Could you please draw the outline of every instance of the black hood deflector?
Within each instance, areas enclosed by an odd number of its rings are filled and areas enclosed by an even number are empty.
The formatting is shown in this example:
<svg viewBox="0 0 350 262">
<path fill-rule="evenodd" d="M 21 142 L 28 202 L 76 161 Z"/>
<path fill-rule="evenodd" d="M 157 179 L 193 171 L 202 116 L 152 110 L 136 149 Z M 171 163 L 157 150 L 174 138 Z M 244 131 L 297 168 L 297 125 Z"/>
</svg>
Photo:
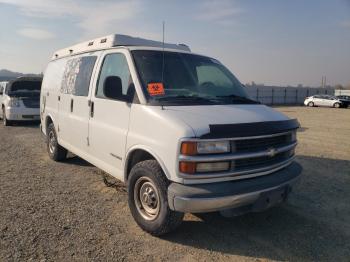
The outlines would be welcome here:
<svg viewBox="0 0 350 262">
<path fill-rule="evenodd" d="M 199 138 L 206 139 L 229 138 L 241 137 L 256 136 L 268 135 L 285 132 L 299 128 L 300 126 L 299 122 L 295 119 L 289 119 L 291 120 L 275 121 L 257 122 L 251 123 L 231 124 L 227 124 L 209 125 L 210 133 L 204 134 Z"/>
</svg>

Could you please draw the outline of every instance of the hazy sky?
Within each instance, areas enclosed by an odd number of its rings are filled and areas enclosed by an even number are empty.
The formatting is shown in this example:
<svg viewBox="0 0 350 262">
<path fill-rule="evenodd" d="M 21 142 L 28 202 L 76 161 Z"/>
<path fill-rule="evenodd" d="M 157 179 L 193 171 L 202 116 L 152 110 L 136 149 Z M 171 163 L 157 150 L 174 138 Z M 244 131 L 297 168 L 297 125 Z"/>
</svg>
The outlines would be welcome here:
<svg viewBox="0 0 350 262">
<path fill-rule="evenodd" d="M 196 0 L 188 1 L 114 0 L 0 0 L 0 67 L 16 71 L 38 73 L 44 70 L 49 59 L 55 50 L 86 40 L 113 33 L 120 33 L 161 40 L 162 21 L 166 21 L 166 42 L 187 43 L 194 52 L 201 53 L 217 58 L 227 66 L 244 83 L 251 82 L 281 85 L 294 85 L 301 84 L 315 86 L 320 85 L 322 75 L 326 75 L 328 84 L 350 84 L 350 0 L 295 0 L 291 1 L 271 0 L 235 0 L 202 1 Z"/>
</svg>

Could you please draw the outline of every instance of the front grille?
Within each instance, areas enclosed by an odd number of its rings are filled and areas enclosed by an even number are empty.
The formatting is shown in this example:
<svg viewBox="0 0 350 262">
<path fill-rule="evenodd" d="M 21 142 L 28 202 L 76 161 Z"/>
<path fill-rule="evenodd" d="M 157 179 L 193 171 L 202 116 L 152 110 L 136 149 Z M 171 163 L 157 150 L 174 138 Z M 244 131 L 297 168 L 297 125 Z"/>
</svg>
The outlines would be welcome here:
<svg viewBox="0 0 350 262">
<path fill-rule="evenodd" d="M 30 99 L 24 98 L 26 99 L 22 99 L 24 106 L 28 108 L 39 108 L 40 106 L 39 100 L 37 99 Z"/>
<path fill-rule="evenodd" d="M 254 158 L 249 158 L 236 160 L 233 165 L 235 171 L 243 171 L 249 169 L 256 169 L 274 165 L 285 161 L 292 155 L 290 151 L 286 151 L 288 152 L 279 153 L 272 157 L 266 156 Z"/>
<path fill-rule="evenodd" d="M 231 146 L 231 152 L 222 154 L 188 156 L 184 155 L 180 155 L 180 161 L 197 162 L 195 163 L 206 162 L 230 162 L 230 168 L 225 171 L 220 171 L 202 174 L 203 173 L 199 173 L 194 177 L 201 179 L 201 178 L 218 177 L 235 176 L 239 179 L 243 179 L 246 177 L 251 177 L 255 174 L 258 176 L 280 168 L 290 163 L 294 157 L 296 143 L 295 130 L 287 132 L 256 137 L 251 137 L 233 138 L 230 140 Z M 190 174 L 182 174 L 183 176 L 192 177 Z"/>
<path fill-rule="evenodd" d="M 232 144 L 232 148 L 235 149 L 235 152 L 244 152 L 257 151 L 266 150 L 270 148 L 274 148 L 284 146 L 290 143 L 291 143 L 291 135 L 290 133 L 278 136 L 261 138 L 245 140 L 241 140 L 233 141 Z"/>
</svg>

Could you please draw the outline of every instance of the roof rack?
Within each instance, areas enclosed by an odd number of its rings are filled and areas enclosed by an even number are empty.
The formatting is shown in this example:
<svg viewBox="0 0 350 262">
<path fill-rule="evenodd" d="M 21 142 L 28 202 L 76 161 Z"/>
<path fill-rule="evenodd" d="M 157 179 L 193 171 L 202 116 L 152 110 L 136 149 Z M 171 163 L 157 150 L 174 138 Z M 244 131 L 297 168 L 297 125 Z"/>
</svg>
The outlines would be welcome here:
<svg viewBox="0 0 350 262">
<path fill-rule="evenodd" d="M 114 34 L 103 37 L 98 38 L 81 43 L 56 51 L 52 57 L 52 61 L 53 60 L 72 55 L 104 49 L 119 46 L 139 46 L 156 47 L 163 48 L 163 43 L 159 41 L 155 41 L 126 35 L 118 34 Z M 176 44 L 164 43 L 164 48 L 173 49 L 191 52 L 190 48 L 184 44 Z"/>
</svg>

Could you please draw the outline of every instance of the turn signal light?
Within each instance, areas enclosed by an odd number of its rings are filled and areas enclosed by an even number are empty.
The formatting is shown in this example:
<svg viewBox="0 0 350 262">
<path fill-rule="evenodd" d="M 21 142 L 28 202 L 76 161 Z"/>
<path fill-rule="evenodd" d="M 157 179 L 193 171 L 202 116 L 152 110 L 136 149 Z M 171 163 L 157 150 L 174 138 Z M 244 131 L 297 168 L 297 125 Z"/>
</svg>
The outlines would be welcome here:
<svg viewBox="0 0 350 262">
<path fill-rule="evenodd" d="M 183 161 L 179 163 L 179 169 L 181 173 L 192 174 L 194 174 L 196 171 L 196 163 L 194 162 L 185 162 Z"/>
<path fill-rule="evenodd" d="M 195 142 L 183 142 L 181 145 L 181 154 L 184 155 L 196 155 L 197 153 L 197 143 Z"/>
</svg>

